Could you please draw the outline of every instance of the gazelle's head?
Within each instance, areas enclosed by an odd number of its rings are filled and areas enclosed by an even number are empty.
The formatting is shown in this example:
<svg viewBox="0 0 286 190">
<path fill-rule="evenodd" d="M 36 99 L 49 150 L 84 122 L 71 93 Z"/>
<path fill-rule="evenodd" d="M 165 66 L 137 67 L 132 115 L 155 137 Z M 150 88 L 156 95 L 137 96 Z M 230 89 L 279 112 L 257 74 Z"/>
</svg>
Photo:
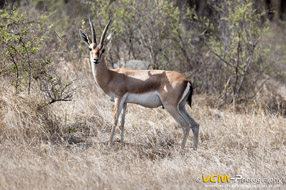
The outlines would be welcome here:
<svg viewBox="0 0 286 190">
<path fill-rule="evenodd" d="M 90 41 L 86 33 L 80 29 L 80 34 L 82 39 L 88 46 L 90 53 L 90 60 L 92 64 L 98 64 L 100 63 L 100 59 L 105 50 L 105 45 L 107 45 L 111 38 L 112 38 L 113 34 L 110 34 L 107 38 L 106 42 L 103 41 L 105 41 L 105 37 L 109 26 L 111 22 L 111 20 L 109 20 L 102 33 L 99 44 L 96 41 L 96 36 L 94 26 L 91 20 L 91 18 L 89 18 L 89 22 L 91 27 L 92 37 L 92 41 Z"/>
</svg>

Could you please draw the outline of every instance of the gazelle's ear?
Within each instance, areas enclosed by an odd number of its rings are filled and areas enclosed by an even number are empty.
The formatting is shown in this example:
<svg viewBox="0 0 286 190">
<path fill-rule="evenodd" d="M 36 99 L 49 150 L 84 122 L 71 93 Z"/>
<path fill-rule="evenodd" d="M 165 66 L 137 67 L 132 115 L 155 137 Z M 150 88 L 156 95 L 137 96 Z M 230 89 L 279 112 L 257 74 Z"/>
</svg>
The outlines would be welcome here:
<svg viewBox="0 0 286 190">
<path fill-rule="evenodd" d="M 105 51 L 105 47 L 104 45 L 100 51 L 100 53 L 104 53 Z"/>
<path fill-rule="evenodd" d="M 90 43 L 90 42 L 86 33 L 80 29 L 80 31 L 79 29 L 80 35 L 82 39 L 85 43 L 87 43 L 88 46 Z"/>
</svg>

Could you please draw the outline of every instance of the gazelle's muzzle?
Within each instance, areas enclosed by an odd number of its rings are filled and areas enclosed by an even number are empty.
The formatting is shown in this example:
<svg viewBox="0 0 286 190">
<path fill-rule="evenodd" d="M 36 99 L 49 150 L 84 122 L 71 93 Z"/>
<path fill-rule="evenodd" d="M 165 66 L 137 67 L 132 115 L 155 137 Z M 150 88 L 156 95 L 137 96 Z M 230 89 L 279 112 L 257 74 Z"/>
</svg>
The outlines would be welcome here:
<svg viewBox="0 0 286 190">
<path fill-rule="evenodd" d="M 93 62 L 95 64 L 99 64 L 100 62 L 100 60 L 98 59 L 93 59 L 92 63 Z"/>
</svg>

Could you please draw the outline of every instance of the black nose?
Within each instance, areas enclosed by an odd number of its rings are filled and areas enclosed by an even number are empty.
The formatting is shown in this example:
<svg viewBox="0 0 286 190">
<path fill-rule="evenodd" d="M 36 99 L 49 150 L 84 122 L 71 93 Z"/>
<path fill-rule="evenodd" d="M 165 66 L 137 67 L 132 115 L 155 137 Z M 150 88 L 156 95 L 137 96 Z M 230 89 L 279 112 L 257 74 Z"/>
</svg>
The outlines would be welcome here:
<svg viewBox="0 0 286 190">
<path fill-rule="evenodd" d="M 94 59 L 93 62 L 94 64 L 98 64 L 99 63 L 99 59 Z"/>
</svg>

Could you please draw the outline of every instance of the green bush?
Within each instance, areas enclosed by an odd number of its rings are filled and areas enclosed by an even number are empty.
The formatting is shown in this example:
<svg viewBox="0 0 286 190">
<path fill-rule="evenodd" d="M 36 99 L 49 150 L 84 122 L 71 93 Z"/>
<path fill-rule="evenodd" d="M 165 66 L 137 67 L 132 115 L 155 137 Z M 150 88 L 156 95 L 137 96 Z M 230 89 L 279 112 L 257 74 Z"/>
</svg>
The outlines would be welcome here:
<svg viewBox="0 0 286 190">
<path fill-rule="evenodd" d="M 11 85 L 15 88 L 15 92 L 18 93 L 22 91 L 27 91 L 29 94 L 33 87 L 38 88 L 46 95 L 47 103 L 53 103 L 57 101 L 66 101 L 71 99 L 73 90 L 70 89 L 72 82 L 62 83 L 60 79 L 57 75 L 54 68 L 51 63 L 57 61 L 58 57 L 52 55 L 48 48 L 52 49 L 52 46 L 48 46 L 48 44 L 54 43 L 54 46 L 58 42 L 53 34 L 53 24 L 49 25 L 43 23 L 47 23 L 48 16 L 45 15 L 35 14 L 32 20 L 29 18 L 26 13 L 22 13 L 21 10 L 10 11 L 4 10 L 0 10 L 1 27 L 0 30 L 1 37 L 0 38 L 0 55 L 2 58 L 0 64 L 0 72 L 1 76 L 9 79 Z"/>
<path fill-rule="evenodd" d="M 38 73 L 42 71 L 44 64 L 43 62 L 39 62 L 37 57 L 35 56 L 38 52 L 41 46 L 41 43 L 45 38 L 43 34 L 43 23 L 35 21 L 31 21 L 26 18 L 25 14 L 14 11 L 10 13 L 0 10 L 1 27 L 0 30 L 1 35 L 0 42 L 0 53 L 2 57 L 1 66 L 1 75 L 8 76 L 10 79 L 11 84 L 15 87 L 16 91 L 20 91 L 26 89 L 30 91 L 31 86 L 32 82 L 32 77 L 38 76 Z"/>
</svg>

